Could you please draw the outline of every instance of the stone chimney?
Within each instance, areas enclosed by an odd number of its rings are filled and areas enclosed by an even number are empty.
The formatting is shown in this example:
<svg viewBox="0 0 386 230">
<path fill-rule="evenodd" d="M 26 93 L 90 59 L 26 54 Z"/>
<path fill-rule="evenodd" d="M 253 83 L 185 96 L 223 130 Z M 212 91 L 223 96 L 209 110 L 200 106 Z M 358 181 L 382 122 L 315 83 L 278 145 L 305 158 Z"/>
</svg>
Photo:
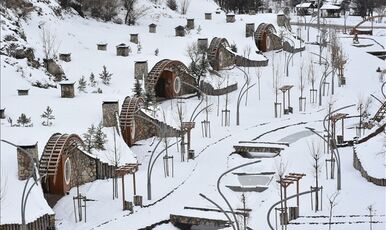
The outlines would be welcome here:
<svg viewBox="0 0 386 230">
<path fill-rule="evenodd" d="M 197 43 L 198 50 L 201 52 L 206 52 L 208 48 L 208 38 L 198 38 Z"/>
<path fill-rule="evenodd" d="M 113 127 L 117 125 L 117 119 L 116 114 L 119 113 L 119 102 L 117 101 L 104 101 L 102 105 L 103 115 L 103 126 L 106 127 Z"/>
<path fill-rule="evenodd" d="M 246 26 L 246 37 L 253 37 L 254 32 L 255 28 L 255 24 L 253 23 L 247 23 Z"/>
<path fill-rule="evenodd" d="M 187 29 L 194 29 L 195 25 L 194 24 L 194 19 L 187 19 L 187 27 L 186 25 Z"/>
<path fill-rule="evenodd" d="M 134 75 L 135 79 L 144 80 L 146 81 L 148 73 L 148 62 L 146 61 L 137 61 L 135 62 L 134 71 Z"/>
<path fill-rule="evenodd" d="M 31 162 L 30 157 L 29 157 L 23 152 L 19 149 L 17 149 L 18 170 L 18 179 L 20 180 L 24 180 L 28 178 L 29 178 L 33 171 L 33 164 L 31 164 Z M 24 145 L 18 146 L 29 153 L 34 160 L 38 160 L 38 147 L 37 143 L 33 145 Z"/>
</svg>

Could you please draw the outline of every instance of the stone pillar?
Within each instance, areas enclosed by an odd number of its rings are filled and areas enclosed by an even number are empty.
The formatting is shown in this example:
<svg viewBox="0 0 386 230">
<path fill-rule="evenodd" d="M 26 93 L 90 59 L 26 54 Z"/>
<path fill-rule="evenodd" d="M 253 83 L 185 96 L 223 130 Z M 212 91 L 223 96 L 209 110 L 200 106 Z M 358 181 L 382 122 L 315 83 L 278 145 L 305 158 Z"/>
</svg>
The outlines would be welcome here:
<svg viewBox="0 0 386 230">
<path fill-rule="evenodd" d="M 130 34 L 130 42 L 137 44 L 138 44 L 138 34 Z"/>
<path fill-rule="evenodd" d="M 156 33 L 156 29 L 157 25 L 153 23 L 149 25 L 149 33 Z"/>
<path fill-rule="evenodd" d="M 20 89 L 16 90 L 18 91 L 18 96 L 27 96 L 29 93 L 29 89 Z"/>
<path fill-rule="evenodd" d="M 107 43 L 103 43 L 105 44 L 97 44 L 97 50 L 106 51 L 107 49 Z"/>
<path fill-rule="evenodd" d="M 227 14 L 226 17 L 226 22 L 229 23 L 234 23 L 236 21 L 235 16 L 234 14 Z"/>
<path fill-rule="evenodd" d="M 117 56 L 128 56 L 129 54 L 129 46 L 126 45 L 122 43 L 123 44 L 121 44 L 117 46 L 116 47 L 116 52 Z"/>
<path fill-rule="evenodd" d="M 70 62 L 71 60 L 71 53 L 61 53 L 63 54 L 59 54 L 59 59 L 66 62 Z"/>
<path fill-rule="evenodd" d="M 24 180 L 26 179 L 32 174 L 33 170 L 33 166 L 32 166 L 30 158 L 23 152 L 17 148 L 18 171 L 18 179 L 20 180 Z M 37 143 L 34 145 L 32 145 L 18 146 L 28 152 L 32 157 L 33 159 L 37 160 L 38 158 L 38 147 Z"/>
<path fill-rule="evenodd" d="M 0 119 L 5 119 L 5 108 L 1 109 L 0 110 Z"/>
<path fill-rule="evenodd" d="M 143 201 L 142 196 L 138 195 L 134 195 L 133 199 L 134 201 L 134 206 L 138 206 L 142 207 L 143 205 Z"/>
<path fill-rule="evenodd" d="M 135 79 L 144 80 L 148 79 L 147 78 L 148 72 L 148 62 L 146 61 L 137 61 L 135 62 L 134 71 L 134 75 Z"/>
<path fill-rule="evenodd" d="M 73 98 L 75 96 L 74 91 L 74 83 L 63 83 L 59 84 L 61 85 L 61 97 L 64 98 Z"/>
<path fill-rule="evenodd" d="M 205 13 L 205 20 L 212 20 L 212 13 Z"/>
<path fill-rule="evenodd" d="M 183 26 L 179 26 L 175 28 L 175 36 L 179 37 L 177 36 L 184 37 L 185 35 L 185 28 Z"/>
<path fill-rule="evenodd" d="M 255 24 L 253 23 L 247 23 L 246 26 L 246 37 L 253 37 L 253 36 L 255 29 Z"/>
<path fill-rule="evenodd" d="M 194 19 L 187 19 L 187 27 L 186 25 L 187 29 L 194 29 L 195 25 L 194 27 Z"/>
<path fill-rule="evenodd" d="M 103 121 L 103 126 L 106 127 L 113 127 L 117 125 L 117 119 L 116 114 L 119 113 L 119 105 L 118 101 L 105 101 L 102 103 Z"/>
<path fill-rule="evenodd" d="M 277 17 L 277 22 L 278 26 L 285 26 L 286 22 L 285 24 L 286 20 L 286 16 L 283 14 L 278 14 Z"/>
<path fill-rule="evenodd" d="M 206 52 L 208 48 L 208 38 L 198 38 L 197 43 L 198 50 L 201 52 Z"/>
</svg>

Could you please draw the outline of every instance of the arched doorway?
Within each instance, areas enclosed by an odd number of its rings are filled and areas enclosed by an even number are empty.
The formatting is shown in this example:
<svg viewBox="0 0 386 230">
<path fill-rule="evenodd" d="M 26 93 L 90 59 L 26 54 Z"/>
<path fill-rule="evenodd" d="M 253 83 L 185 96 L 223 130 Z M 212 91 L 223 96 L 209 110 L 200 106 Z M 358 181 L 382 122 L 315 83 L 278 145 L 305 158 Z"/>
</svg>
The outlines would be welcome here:
<svg viewBox="0 0 386 230">
<path fill-rule="evenodd" d="M 174 88 L 174 84 L 176 77 L 175 73 L 167 70 L 163 71 L 156 84 L 155 89 L 155 93 L 157 97 L 168 98 L 173 98 L 175 95 L 176 97 L 176 92 Z"/>
</svg>

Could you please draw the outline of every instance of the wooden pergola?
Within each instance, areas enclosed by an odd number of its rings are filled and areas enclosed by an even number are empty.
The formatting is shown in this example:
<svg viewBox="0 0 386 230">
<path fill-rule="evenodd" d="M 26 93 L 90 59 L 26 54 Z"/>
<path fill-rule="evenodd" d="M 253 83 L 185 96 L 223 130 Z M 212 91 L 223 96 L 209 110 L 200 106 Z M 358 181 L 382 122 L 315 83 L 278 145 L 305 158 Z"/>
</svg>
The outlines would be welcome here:
<svg viewBox="0 0 386 230">
<path fill-rule="evenodd" d="M 341 140 L 337 140 L 338 144 L 339 143 L 343 142 L 344 138 L 344 121 L 348 116 L 348 114 L 344 113 L 337 113 L 335 114 L 334 114 L 330 117 L 331 125 L 332 136 L 333 140 L 336 140 L 336 124 L 339 120 L 343 121 L 341 123 L 342 126 L 341 129 Z"/>
<path fill-rule="evenodd" d="M 276 182 L 280 184 L 280 195 L 282 200 L 284 200 L 284 207 L 280 209 L 282 213 L 284 211 L 285 220 L 283 221 L 287 224 L 288 219 L 287 210 L 287 188 L 292 184 L 295 182 L 296 182 L 297 190 L 296 188 L 297 200 L 297 206 L 298 208 L 300 204 L 299 195 L 300 185 L 299 187 L 300 180 L 307 174 L 295 173 L 289 173 L 289 175 L 287 175 L 276 181 Z M 285 190 L 283 191 L 284 193 L 284 198 L 282 195 L 282 190 Z"/>
<path fill-rule="evenodd" d="M 182 122 L 182 126 L 181 128 L 184 133 L 187 133 L 187 145 L 188 151 L 190 150 L 191 142 L 191 128 L 192 130 L 195 126 L 195 122 Z"/>
<path fill-rule="evenodd" d="M 135 174 L 138 170 L 138 166 L 142 164 L 134 163 L 129 163 L 118 168 L 115 172 L 117 176 L 121 177 L 122 181 L 122 195 L 123 205 L 123 209 L 125 209 L 125 189 L 124 180 L 124 176 L 128 174 L 132 174 L 133 176 L 133 191 L 134 197 L 136 194 L 136 183 Z"/>
<path fill-rule="evenodd" d="M 293 89 L 293 85 L 285 85 L 281 87 L 280 86 L 279 90 L 282 91 L 283 95 L 283 102 L 284 114 L 286 114 L 293 113 L 293 109 L 290 105 L 290 91 L 292 87 Z M 285 94 L 286 94 L 287 91 L 288 93 L 288 108 L 286 108 L 286 104 L 285 103 L 286 99 L 284 98 L 286 98 Z"/>
</svg>

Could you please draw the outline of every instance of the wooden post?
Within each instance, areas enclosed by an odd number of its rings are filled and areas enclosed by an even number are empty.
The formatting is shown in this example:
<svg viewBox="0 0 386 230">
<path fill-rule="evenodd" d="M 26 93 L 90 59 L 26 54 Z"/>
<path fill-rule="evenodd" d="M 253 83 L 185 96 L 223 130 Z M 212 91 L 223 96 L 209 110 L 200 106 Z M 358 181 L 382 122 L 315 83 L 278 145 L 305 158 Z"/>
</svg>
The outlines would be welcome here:
<svg viewBox="0 0 386 230">
<path fill-rule="evenodd" d="M 344 118 L 342 118 L 342 138 L 344 141 Z"/>
<path fill-rule="evenodd" d="M 300 207 L 300 203 L 299 190 L 299 180 L 297 180 L 296 188 L 297 190 L 297 206 Z"/>
<path fill-rule="evenodd" d="M 133 174 L 133 194 L 136 195 L 136 182 L 135 171 Z"/>
<path fill-rule="evenodd" d="M 191 146 L 191 130 L 189 129 L 187 133 L 188 143 L 187 141 L 188 151 L 192 148 L 190 148 Z"/>
<path fill-rule="evenodd" d="M 290 89 L 288 89 L 288 109 L 290 106 Z"/>
<path fill-rule="evenodd" d="M 123 210 L 125 210 L 125 192 L 124 179 L 124 175 L 122 175 L 121 179 L 122 177 L 122 201 L 123 203 L 122 202 L 123 206 Z"/>
</svg>

